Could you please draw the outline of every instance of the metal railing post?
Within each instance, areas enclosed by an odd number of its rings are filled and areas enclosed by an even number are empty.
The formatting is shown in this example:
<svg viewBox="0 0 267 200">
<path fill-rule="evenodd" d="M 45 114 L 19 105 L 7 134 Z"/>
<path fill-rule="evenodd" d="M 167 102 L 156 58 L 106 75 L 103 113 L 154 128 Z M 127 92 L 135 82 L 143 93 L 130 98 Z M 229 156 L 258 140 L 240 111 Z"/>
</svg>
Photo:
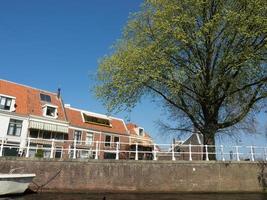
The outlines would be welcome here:
<svg viewBox="0 0 267 200">
<path fill-rule="evenodd" d="M 223 145 L 221 145 L 221 153 L 222 161 L 225 161 L 224 152 Z"/>
<path fill-rule="evenodd" d="M 76 150 L 77 141 L 75 137 L 74 139 L 73 152 L 73 159 L 74 159 L 78 158 L 76 157 L 76 153 L 77 149 Z"/>
<path fill-rule="evenodd" d="M 176 160 L 175 156 L 174 147 L 175 149 L 175 144 L 172 144 L 172 161 L 175 161 Z"/>
<path fill-rule="evenodd" d="M 97 161 L 98 157 L 98 145 L 99 145 L 98 141 L 96 141 L 96 145 L 95 154 L 95 158 Z"/>
<path fill-rule="evenodd" d="M 52 159 L 54 156 L 54 145 L 55 139 L 53 137 L 51 147 L 50 158 Z"/>
<path fill-rule="evenodd" d="M 3 155 L 4 142 L 4 138 L 2 138 L 1 143 L 0 153 L 0 157 L 4 156 Z"/>
<path fill-rule="evenodd" d="M 208 145 L 205 145 L 206 157 L 206 159 L 204 160 L 209 161 L 209 154 L 208 149 Z"/>
<path fill-rule="evenodd" d="M 253 146 L 250 147 L 251 153 L 251 161 L 255 162 L 253 161 L 255 161 L 254 154 L 254 150 Z"/>
<path fill-rule="evenodd" d="M 116 158 L 114 159 L 119 160 L 119 142 L 116 142 Z"/>
<path fill-rule="evenodd" d="M 70 159 L 71 157 L 71 145 L 68 145 L 68 155 Z"/>
<path fill-rule="evenodd" d="M 192 161 L 192 147 L 190 143 L 189 146 L 189 161 Z"/>
<path fill-rule="evenodd" d="M 135 156 L 135 160 L 138 160 L 138 143 L 136 143 Z"/>
<path fill-rule="evenodd" d="M 154 143 L 153 152 L 153 160 L 157 160 L 157 154 L 156 149 L 156 145 Z"/>
<path fill-rule="evenodd" d="M 29 156 L 30 147 L 30 143 L 31 139 L 29 138 L 28 137 L 28 142 L 26 152 L 26 156 L 24 157 L 28 158 Z"/>
<path fill-rule="evenodd" d="M 236 146 L 236 157 L 237 161 L 240 161 L 239 152 L 239 148 L 240 147 Z"/>
</svg>

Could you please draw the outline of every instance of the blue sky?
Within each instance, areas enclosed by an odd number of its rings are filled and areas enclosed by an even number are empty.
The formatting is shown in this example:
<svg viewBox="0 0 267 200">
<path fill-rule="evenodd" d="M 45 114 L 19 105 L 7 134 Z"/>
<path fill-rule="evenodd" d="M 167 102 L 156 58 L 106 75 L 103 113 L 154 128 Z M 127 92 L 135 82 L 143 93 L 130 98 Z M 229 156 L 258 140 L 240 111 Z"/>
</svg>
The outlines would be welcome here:
<svg viewBox="0 0 267 200">
<path fill-rule="evenodd" d="M 110 52 L 110 47 L 120 37 L 122 30 L 128 19 L 130 12 L 138 11 L 142 2 L 141 0 L 81 0 L 77 1 L 73 0 L 48 0 L 44 1 L 36 0 L 9 0 L 0 2 L 0 78 L 55 92 L 59 86 L 62 90 L 65 103 L 69 103 L 74 107 L 85 109 L 95 112 L 106 113 L 105 109 L 90 90 L 95 83 L 93 79 L 96 72 L 99 59 Z M 169 141 L 170 138 L 164 134 L 159 132 L 155 122 L 164 116 L 164 112 L 162 112 L 158 106 L 146 99 L 134 109 L 132 113 L 120 113 L 115 115 L 117 116 L 132 121 L 142 126 L 159 142 Z M 258 144 L 266 143 L 266 140 L 253 137 L 251 140 Z M 260 117 L 261 124 L 265 123 L 266 114 Z"/>
</svg>

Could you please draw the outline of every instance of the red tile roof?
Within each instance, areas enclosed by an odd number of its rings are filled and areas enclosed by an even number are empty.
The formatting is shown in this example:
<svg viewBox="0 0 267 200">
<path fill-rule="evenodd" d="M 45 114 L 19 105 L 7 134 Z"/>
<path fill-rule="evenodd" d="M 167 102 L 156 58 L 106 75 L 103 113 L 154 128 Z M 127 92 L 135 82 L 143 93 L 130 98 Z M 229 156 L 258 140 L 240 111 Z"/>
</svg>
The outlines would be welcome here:
<svg viewBox="0 0 267 200">
<path fill-rule="evenodd" d="M 57 120 L 61 120 L 66 121 L 63 105 L 61 98 L 58 98 L 56 93 L 49 92 L 23 85 L 0 79 L 0 94 L 16 97 L 16 109 L 15 113 L 23 115 L 28 115 L 43 116 L 42 110 L 42 106 L 46 104 L 51 104 L 57 106 L 58 116 Z M 51 103 L 43 102 L 41 101 L 40 97 L 40 93 L 42 93 L 50 96 L 51 98 Z"/>
<path fill-rule="evenodd" d="M 128 130 L 130 134 L 130 135 L 134 136 L 138 136 L 138 134 L 135 129 L 139 127 L 139 126 L 133 123 L 129 123 L 126 125 Z M 143 137 L 145 138 L 143 139 L 152 139 L 148 133 L 146 131 Z"/>
<path fill-rule="evenodd" d="M 99 125 L 97 124 L 84 122 L 82 116 L 81 112 L 83 112 L 83 111 L 78 109 L 70 108 L 66 107 L 68 108 L 65 108 L 68 120 L 69 120 L 71 126 L 88 129 L 109 133 L 115 133 L 124 135 L 128 135 L 128 132 L 125 125 L 123 120 L 111 117 L 104 117 L 110 119 L 111 126 Z"/>
<path fill-rule="evenodd" d="M 125 126 L 127 126 L 127 130 L 128 129 L 130 134 L 133 135 L 137 135 L 137 131 L 136 133 L 135 128 L 139 128 L 138 127 L 137 125 L 132 123 L 129 123 Z"/>
</svg>

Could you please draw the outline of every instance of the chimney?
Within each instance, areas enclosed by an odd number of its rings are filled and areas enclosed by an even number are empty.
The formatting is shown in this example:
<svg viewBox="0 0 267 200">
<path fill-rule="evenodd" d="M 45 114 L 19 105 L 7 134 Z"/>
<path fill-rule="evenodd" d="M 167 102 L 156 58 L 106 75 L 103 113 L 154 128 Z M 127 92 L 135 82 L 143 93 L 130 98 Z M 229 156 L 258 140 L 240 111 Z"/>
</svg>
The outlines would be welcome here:
<svg viewBox="0 0 267 200">
<path fill-rule="evenodd" d="M 61 96 L 61 88 L 58 88 L 57 93 L 57 97 L 60 98 Z"/>
</svg>

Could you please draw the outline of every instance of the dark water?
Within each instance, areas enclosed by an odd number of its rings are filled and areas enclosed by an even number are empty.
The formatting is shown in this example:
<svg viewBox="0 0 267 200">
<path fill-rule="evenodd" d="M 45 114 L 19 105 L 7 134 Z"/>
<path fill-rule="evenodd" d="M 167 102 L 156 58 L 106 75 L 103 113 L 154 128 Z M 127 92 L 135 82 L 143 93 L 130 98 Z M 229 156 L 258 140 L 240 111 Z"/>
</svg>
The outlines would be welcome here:
<svg viewBox="0 0 267 200">
<path fill-rule="evenodd" d="M 13 199 L 20 200 L 267 200 L 267 194 L 259 194 L 261 193 L 253 194 L 249 193 L 237 194 L 102 194 L 104 193 L 98 194 L 91 194 L 81 193 L 83 194 L 75 193 L 44 193 L 40 194 L 32 194 L 23 196 L 11 197 L 6 197 L 0 198 L 2 200 L 9 200 Z"/>
</svg>

